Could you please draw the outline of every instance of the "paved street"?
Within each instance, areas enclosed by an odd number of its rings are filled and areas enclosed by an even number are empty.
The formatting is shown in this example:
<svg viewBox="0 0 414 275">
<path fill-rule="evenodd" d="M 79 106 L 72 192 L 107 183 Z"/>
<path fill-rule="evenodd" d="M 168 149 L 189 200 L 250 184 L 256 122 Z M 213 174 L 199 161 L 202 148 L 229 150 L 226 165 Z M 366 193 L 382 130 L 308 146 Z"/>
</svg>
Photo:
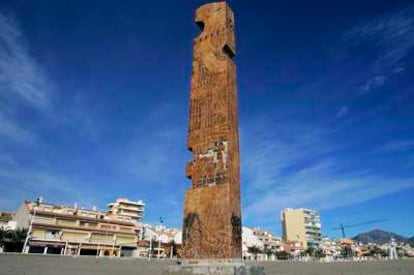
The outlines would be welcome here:
<svg viewBox="0 0 414 275">
<path fill-rule="evenodd" d="M 0 275 L 108 275 L 158 274 L 162 274 L 167 267 L 175 263 L 169 260 L 149 262 L 143 259 L 130 259 L 83 257 L 76 258 L 64 256 L 21 255 L 20 255 L 0 254 Z M 313 275 L 320 274 L 333 275 L 331 274 L 352 275 L 361 274 L 366 275 L 377 274 L 375 275 L 403 274 L 410 275 L 414 274 L 414 260 L 398 260 L 400 261 L 366 262 L 360 262 L 346 263 L 342 262 L 332 263 L 304 263 L 282 262 L 266 262 L 261 264 L 265 267 L 266 274 L 286 275 L 295 274 Z"/>
</svg>

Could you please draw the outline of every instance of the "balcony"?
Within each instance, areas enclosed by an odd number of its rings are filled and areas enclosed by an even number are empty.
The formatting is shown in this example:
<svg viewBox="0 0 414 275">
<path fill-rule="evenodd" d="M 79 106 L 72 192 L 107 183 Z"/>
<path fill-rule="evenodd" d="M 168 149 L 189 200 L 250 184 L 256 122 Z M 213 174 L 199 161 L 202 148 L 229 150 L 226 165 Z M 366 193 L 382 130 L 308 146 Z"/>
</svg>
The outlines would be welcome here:
<svg viewBox="0 0 414 275">
<path fill-rule="evenodd" d="M 143 211 L 141 210 L 145 207 L 142 205 L 134 205 L 136 206 L 130 205 L 120 204 L 118 207 L 118 209 L 121 209 L 133 211 Z"/>
<path fill-rule="evenodd" d="M 56 220 L 53 218 L 46 217 L 36 216 L 34 220 L 34 223 L 41 224 L 45 224 L 52 225 L 56 224 Z"/>
</svg>

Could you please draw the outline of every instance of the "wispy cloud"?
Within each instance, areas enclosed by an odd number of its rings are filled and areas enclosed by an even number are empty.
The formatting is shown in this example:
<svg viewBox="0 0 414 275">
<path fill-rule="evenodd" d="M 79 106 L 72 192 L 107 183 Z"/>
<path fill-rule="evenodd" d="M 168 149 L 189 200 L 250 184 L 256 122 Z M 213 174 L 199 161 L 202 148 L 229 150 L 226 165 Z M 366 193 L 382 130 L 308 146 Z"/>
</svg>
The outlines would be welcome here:
<svg viewBox="0 0 414 275">
<path fill-rule="evenodd" d="M 56 108 L 63 107 L 65 108 L 51 119 L 58 123 L 58 127 L 66 128 L 68 127 L 76 129 L 76 135 L 80 136 L 87 139 L 95 141 L 99 140 L 103 130 L 103 126 L 102 119 L 99 117 L 97 109 L 101 108 L 101 104 L 96 99 L 89 97 L 87 91 L 73 91 L 72 96 L 63 102 L 59 102 Z"/>
<path fill-rule="evenodd" d="M 403 67 L 397 67 L 391 71 L 395 74 L 403 73 L 405 70 L 405 68 Z"/>
<path fill-rule="evenodd" d="M 11 210 L 25 199 L 31 200 L 38 196 L 45 196 L 49 202 L 62 202 L 69 203 L 73 202 L 86 203 L 90 204 L 96 202 L 96 198 L 93 197 L 93 192 L 82 181 L 71 179 L 65 176 L 38 168 L 36 169 L 23 167 L 9 154 L 2 152 L 0 159 L 0 182 L 7 187 L 2 194 L 4 199 L 4 208 Z"/>
<path fill-rule="evenodd" d="M 249 193 L 257 193 L 266 192 L 281 181 L 282 178 L 287 177 L 293 172 L 306 166 L 310 156 L 316 159 L 318 159 L 334 149 L 326 138 L 327 131 L 321 128 L 292 121 L 278 122 L 272 122 L 264 118 L 251 122 L 248 132 L 242 129 L 242 148 L 242 168 L 244 179 L 248 183 Z"/>
<path fill-rule="evenodd" d="M 31 106 L 38 109 L 44 109 L 50 107 L 51 85 L 42 69 L 30 55 L 28 50 L 24 43 L 24 38 L 17 25 L 12 19 L 0 13 L 0 86 L 2 89 L 1 97 L 19 97 Z"/>
<path fill-rule="evenodd" d="M 15 117 L 14 114 L 19 113 L 19 109 L 22 105 L 30 107 L 40 111 L 46 111 L 51 106 L 51 100 L 52 86 L 45 75 L 43 70 L 29 54 L 29 50 L 25 45 L 23 36 L 16 23 L 10 18 L 0 13 L 0 99 L 2 103 L 0 106 L 0 135 L 18 143 L 32 140 L 34 134 L 24 129 L 24 128 Z"/>
<path fill-rule="evenodd" d="M 362 94 L 368 93 L 378 88 L 379 88 L 385 84 L 387 77 L 379 75 L 378 76 L 374 76 L 374 77 L 370 79 L 361 87 L 360 92 Z"/>
<path fill-rule="evenodd" d="M 7 189 L 2 193 L 2 197 L 7 199 L 1 202 L 9 208 L 25 199 L 33 199 L 33 196 L 44 195 L 50 200 L 63 201 L 93 202 L 97 199 L 92 197 L 92 193 L 84 190 L 89 187 L 82 186 L 83 179 L 72 179 L 68 176 L 62 175 L 54 170 L 51 164 L 47 165 L 43 168 L 29 163 L 16 156 L 25 155 L 25 159 L 32 159 L 33 152 L 42 147 L 43 159 L 47 162 L 47 149 L 38 138 L 44 134 L 42 127 L 35 127 L 41 125 L 47 125 L 48 130 L 62 132 L 72 128 L 76 129 L 76 133 L 87 131 L 89 136 L 96 136 L 94 124 L 88 112 L 88 108 L 84 106 L 85 100 L 78 97 L 72 97 L 69 101 L 59 103 L 54 83 L 49 78 L 44 67 L 36 58 L 17 22 L 12 18 L 0 13 L 0 142 L 0 184 L 7 185 Z M 23 148 L 22 145 L 30 145 L 30 148 Z M 26 120 L 28 112 L 30 116 L 30 121 Z M 53 148 L 54 152 L 60 148 Z"/>
<path fill-rule="evenodd" d="M 351 49 L 362 45 L 370 47 L 376 56 L 372 64 L 368 67 L 370 76 L 366 82 L 361 85 L 361 93 L 366 93 L 377 89 L 384 85 L 391 74 L 400 73 L 404 72 L 404 60 L 407 55 L 414 45 L 414 5 L 409 5 L 403 9 L 378 16 L 364 22 L 359 23 L 343 35 L 342 41 L 343 45 L 346 49 Z"/>
<path fill-rule="evenodd" d="M 6 138 L 15 142 L 27 142 L 32 140 L 33 139 L 33 135 L 29 132 L 20 127 L 16 122 L 3 114 L 2 114 L 0 110 L 0 136 L 2 136 Z"/>
<path fill-rule="evenodd" d="M 182 158 L 183 151 L 185 147 L 184 140 L 185 142 L 185 129 L 179 129 L 177 125 L 174 121 L 174 108 L 172 103 L 168 108 L 162 104 L 158 106 L 154 106 L 153 110 L 147 115 L 145 122 L 142 123 L 140 128 L 132 135 L 135 136 L 120 149 L 118 158 L 122 168 L 128 173 L 140 179 L 141 182 L 149 184 L 157 183 L 162 185 L 165 184 L 170 184 L 166 179 L 181 180 L 184 173 L 181 163 L 175 161 Z"/>
<path fill-rule="evenodd" d="M 343 117 L 347 115 L 349 110 L 348 107 L 349 106 L 342 106 L 338 111 L 336 114 L 337 117 L 339 118 Z"/>
<path fill-rule="evenodd" d="M 11 18 L 0 13 L 0 100 L 7 103 L 7 105 L 0 102 L 0 114 L 2 117 L 0 127 L 8 127 L 3 132 L 7 130 L 9 138 L 16 138 L 18 142 L 25 138 L 17 136 L 18 132 L 24 132 L 18 120 L 14 119 L 10 114 L 17 113 L 21 114 L 22 107 L 29 107 L 44 115 L 43 119 L 47 120 L 55 126 L 62 127 L 70 126 L 77 129 L 76 133 L 92 139 L 97 139 L 99 132 L 99 125 L 97 117 L 92 114 L 91 110 L 97 107 L 97 102 L 88 98 L 87 91 L 71 91 L 71 97 L 66 97 L 60 101 L 59 92 L 56 88 L 55 82 L 50 79 L 44 67 L 31 53 L 32 52 L 28 44 L 26 43 L 24 35 L 21 31 L 18 24 Z M 11 136 L 12 128 L 15 135 Z"/>
<path fill-rule="evenodd" d="M 358 170 L 348 168 L 345 159 L 336 153 L 340 147 L 330 140 L 330 131 L 305 125 L 297 125 L 290 128 L 287 121 L 285 127 L 262 120 L 262 124 L 274 124 L 274 129 L 267 126 L 267 129 L 250 125 L 248 133 L 243 132 L 244 141 L 243 160 L 244 206 L 244 214 L 246 219 L 264 220 L 287 207 L 308 207 L 322 210 L 351 205 L 410 188 L 414 188 L 414 177 L 394 177 L 370 170 L 368 166 L 361 166 Z"/>
<path fill-rule="evenodd" d="M 414 140 L 401 140 L 399 141 L 392 141 L 385 144 L 381 147 L 381 150 L 391 151 L 406 150 L 414 148 Z"/>
</svg>

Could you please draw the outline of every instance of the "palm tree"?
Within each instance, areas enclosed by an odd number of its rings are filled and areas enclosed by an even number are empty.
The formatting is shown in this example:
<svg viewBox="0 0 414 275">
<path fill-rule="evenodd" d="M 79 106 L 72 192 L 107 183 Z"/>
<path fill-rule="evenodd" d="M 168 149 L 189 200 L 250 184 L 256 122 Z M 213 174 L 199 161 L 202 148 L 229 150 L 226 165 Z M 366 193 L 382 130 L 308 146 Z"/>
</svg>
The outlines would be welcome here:
<svg viewBox="0 0 414 275">
<path fill-rule="evenodd" d="M 9 237 L 13 244 L 14 252 L 17 252 L 22 250 L 23 244 L 27 236 L 27 229 L 18 228 L 14 230 L 11 230 L 9 234 L 11 236 Z"/>
<path fill-rule="evenodd" d="M 4 244 L 8 241 L 11 233 L 11 230 L 7 227 L 2 227 L 4 226 L 0 227 L 0 252 L 3 252 L 4 248 Z"/>
<path fill-rule="evenodd" d="M 27 236 L 27 229 L 19 228 L 13 231 L 12 232 L 12 240 L 17 243 L 23 243 Z"/>
</svg>

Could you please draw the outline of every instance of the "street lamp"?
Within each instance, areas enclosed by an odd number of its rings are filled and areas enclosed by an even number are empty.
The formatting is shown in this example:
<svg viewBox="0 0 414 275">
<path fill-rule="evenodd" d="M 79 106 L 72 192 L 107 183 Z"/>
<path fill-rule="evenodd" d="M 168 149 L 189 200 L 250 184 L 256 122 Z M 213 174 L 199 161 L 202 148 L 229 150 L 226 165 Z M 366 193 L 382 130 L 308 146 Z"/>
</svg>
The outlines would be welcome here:
<svg viewBox="0 0 414 275">
<path fill-rule="evenodd" d="M 30 221 L 29 227 L 26 238 L 25 239 L 24 246 L 23 244 L 22 254 L 25 254 L 26 252 L 27 245 L 30 237 L 32 233 L 32 229 L 34 220 L 36 215 L 37 205 L 38 207 L 40 203 L 40 199 L 38 198 L 35 206 L 33 206 L 33 214 Z"/>
<path fill-rule="evenodd" d="M 152 249 L 152 233 L 150 236 L 150 243 L 148 257 L 148 261 L 151 261 Z"/>
<path fill-rule="evenodd" d="M 163 221 L 162 217 L 159 217 L 160 222 L 161 226 L 160 229 L 160 233 L 158 235 L 158 251 L 157 256 L 159 260 L 160 258 L 160 237 L 161 233 L 160 235 L 162 228 Z"/>
</svg>

